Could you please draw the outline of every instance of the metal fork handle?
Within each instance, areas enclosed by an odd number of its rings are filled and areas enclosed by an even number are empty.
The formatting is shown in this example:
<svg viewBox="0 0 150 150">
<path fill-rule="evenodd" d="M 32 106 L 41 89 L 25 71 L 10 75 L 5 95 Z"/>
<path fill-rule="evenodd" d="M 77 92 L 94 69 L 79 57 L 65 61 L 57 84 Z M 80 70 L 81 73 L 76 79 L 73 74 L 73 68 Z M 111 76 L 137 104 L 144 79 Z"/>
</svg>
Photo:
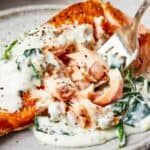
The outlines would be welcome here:
<svg viewBox="0 0 150 150">
<path fill-rule="evenodd" d="M 144 0 L 140 7 L 136 13 L 133 20 L 133 24 L 135 28 L 135 31 L 138 27 L 138 25 L 144 13 L 150 5 L 150 0 Z"/>
<path fill-rule="evenodd" d="M 128 49 L 131 54 L 136 50 L 140 51 L 139 50 L 138 46 L 137 33 L 138 27 L 140 20 L 142 17 L 144 13 L 150 5 L 150 0 L 144 0 L 143 2 L 136 13 L 133 19 L 133 22 L 131 24 L 124 27 L 119 30 L 118 31 L 118 35 L 120 38 L 124 46 Z"/>
</svg>

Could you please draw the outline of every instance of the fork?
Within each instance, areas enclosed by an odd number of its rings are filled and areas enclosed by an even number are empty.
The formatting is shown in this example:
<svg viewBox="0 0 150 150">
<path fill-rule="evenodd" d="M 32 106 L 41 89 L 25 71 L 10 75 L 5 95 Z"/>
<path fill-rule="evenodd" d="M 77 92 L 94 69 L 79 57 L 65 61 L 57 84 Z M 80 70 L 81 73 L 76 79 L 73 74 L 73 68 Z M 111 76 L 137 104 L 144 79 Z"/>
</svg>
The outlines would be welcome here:
<svg viewBox="0 0 150 150">
<path fill-rule="evenodd" d="M 150 0 L 144 0 L 143 2 L 136 13 L 133 19 L 133 22 L 129 25 L 127 25 L 118 30 L 117 31 L 101 48 L 97 51 L 98 54 L 103 56 L 105 57 L 107 61 L 109 66 L 114 67 L 116 67 L 115 66 L 120 68 L 121 66 L 121 69 L 125 69 L 130 66 L 130 65 L 137 57 L 139 52 L 139 48 L 138 37 L 137 31 L 140 20 L 142 17 L 147 8 L 150 6 Z"/>
</svg>

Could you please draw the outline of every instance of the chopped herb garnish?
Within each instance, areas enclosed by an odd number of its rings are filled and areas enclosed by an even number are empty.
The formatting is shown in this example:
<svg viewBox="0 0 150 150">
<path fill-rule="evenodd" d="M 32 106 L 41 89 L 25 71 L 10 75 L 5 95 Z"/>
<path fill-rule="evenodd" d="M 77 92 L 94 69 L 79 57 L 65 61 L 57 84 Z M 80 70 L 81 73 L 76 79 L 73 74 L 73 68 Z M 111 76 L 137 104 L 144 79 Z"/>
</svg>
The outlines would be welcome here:
<svg viewBox="0 0 150 150">
<path fill-rule="evenodd" d="M 120 122 L 117 126 L 118 135 L 119 141 L 119 147 L 121 147 L 125 146 L 126 142 L 126 136 L 123 123 L 121 120 Z"/>
<path fill-rule="evenodd" d="M 15 46 L 18 41 L 19 40 L 17 40 L 13 41 L 10 45 L 7 46 L 2 56 L 3 61 L 4 60 L 8 60 L 10 57 L 12 48 Z"/>
<path fill-rule="evenodd" d="M 40 116 L 36 116 L 34 119 L 34 126 L 37 128 L 39 128 L 38 117 Z"/>
</svg>

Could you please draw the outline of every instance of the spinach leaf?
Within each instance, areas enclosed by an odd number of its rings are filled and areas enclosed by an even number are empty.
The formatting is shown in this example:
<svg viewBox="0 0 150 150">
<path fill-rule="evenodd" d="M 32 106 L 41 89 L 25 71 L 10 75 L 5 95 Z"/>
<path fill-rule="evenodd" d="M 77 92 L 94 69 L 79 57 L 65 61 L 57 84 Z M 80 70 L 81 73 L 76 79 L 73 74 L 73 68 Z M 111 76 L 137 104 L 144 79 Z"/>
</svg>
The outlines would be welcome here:
<svg viewBox="0 0 150 150">
<path fill-rule="evenodd" d="M 19 40 L 17 40 L 13 41 L 9 46 L 7 46 L 2 56 L 3 61 L 4 60 L 8 60 L 10 57 L 11 51 L 14 46 L 15 46 L 18 41 Z"/>
<path fill-rule="evenodd" d="M 124 117 L 123 122 L 128 125 L 130 126 L 134 126 L 143 119 L 147 116 L 150 115 L 150 109 L 148 105 L 143 101 L 143 98 L 141 94 L 137 94 L 137 95 L 133 97 L 133 101 L 131 101 L 126 114 Z"/>
<path fill-rule="evenodd" d="M 136 86 L 137 82 L 143 82 L 143 86 L 144 84 L 144 79 L 143 77 L 133 78 L 131 72 L 128 70 L 126 70 L 125 73 L 125 78 L 124 82 L 125 84 L 124 91 L 124 95 L 121 100 L 116 103 L 112 105 L 112 109 L 115 115 L 120 116 L 121 116 L 121 120 L 117 127 L 119 142 L 120 140 L 119 146 L 121 147 L 125 145 L 126 143 L 126 137 L 124 129 L 124 124 L 131 126 L 135 126 L 143 119 L 147 116 L 150 115 L 150 108 L 146 102 L 144 100 L 144 96 L 139 92 L 141 91 L 137 91 Z M 149 85 L 150 85 L 149 81 L 148 84 Z"/>
<path fill-rule="evenodd" d="M 40 117 L 43 117 L 41 116 L 36 116 L 34 120 L 34 126 L 37 131 L 42 132 L 44 133 L 53 135 L 54 134 L 61 135 L 72 136 L 75 134 L 71 131 L 67 131 L 63 129 L 59 129 L 59 127 L 56 131 L 51 129 L 50 130 L 50 126 L 47 126 L 47 128 L 43 128 L 39 126 L 39 121 Z M 49 119 L 50 123 L 51 123 L 51 122 Z"/>
<path fill-rule="evenodd" d="M 39 124 L 38 120 L 40 116 L 36 116 L 34 119 L 34 126 L 36 130 L 41 132 L 46 133 L 41 129 L 39 128 Z"/>
<path fill-rule="evenodd" d="M 28 49 L 23 52 L 25 53 L 23 53 L 25 57 L 28 57 L 32 55 L 33 54 L 37 54 L 35 53 L 40 52 L 40 49 L 32 48 L 33 49 Z"/>
<path fill-rule="evenodd" d="M 17 70 L 20 71 L 21 69 L 21 63 L 20 62 L 16 60 Z"/>
<path fill-rule="evenodd" d="M 128 102 L 123 100 L 121 101 L 120 101 L 116 103 L 114 103 L 112 109 L 115 115 L 122 115 L 124 111 L 125 112 L 126 111 L 128 106 Z"/>
<path fill-rule="evenodd" d="M 144 99 L 142 95 L 138 92 L 128 92 L 123 98 L 123 99 L 112 105 L 112 109 L 115 115 L 121 115 L 123 120 L 123 123 L 134 127 L 139 122 L 147 116 L 150 115 L 150 108 L 147 103 L 144 102 Z"/>
<path fill-rule="evenodd" d="M 67 135 L 65 136 L 70 136 L 72 134 L 68 132 L 63 130 L 60 130 L 60 134 Z"/>
<path fill-rule="evenodd" d="M 139 92 L 126 92 L 120 101 L 117 102 L 112 105 L 112 109 L 114 113 L 114 114 L 118 116 L 118 115 L 122 115 L 126 113 L 128 108 L 129 108 L 129 106 L 130 102 L 129 104 L 130 100 Z"/>
<path fill-rule="evenodd" d="M 125 69 L 125 86 L 127 86 L 128 90 L 132 91 L 136 91 L 136 87 L 133 81 L 133 79 L 131 71 L 127 69 L 126 71 Z"/>
<path fill-rule="evenodd" d="M 35 78 L 40 79 L 41 77 L 41 72 L 36 68 L 34 64 L 30 62 L 29 66 L 33 69 L 35 75 L 32 76 Z"/>
<path fill-rule="evenodd" d="M 125 85 L 126 87 L 124 91 L 124 95 L 122 99 L 116 103 L 112 105 L 112 109 L 115 115 L 119 115 L 122 116 L 123 123 L 132 126 L 136 126 L 138 123 L 139 122 L 147 116 L 150 115 L 150 108 L 146 102 L 144 101 L 144 97 L 138 90 L 137 92 L 136 85 L 137 83 L 135 82 L 144 82 L 144 78 L 143 77 L 133 78 L 131 72 L 128 70 L 126 70 L 125 73 Z"/>
<path fill-rule="evenodd" d="M 38 117 L 37 115 L 34 119 L 34 126 L 37 128 L 39 128 Z"/>
<path fill-rule="evenodd" d="M 126 136 L 123 123 L 121 120 L 120 122 L 117 126 L 117 129 L 119 141 L 119 147 L 121 147 L 125 146 L 126 142 Z"/>
<path fill-rule="evenodd" d="M 144 85 L 144 80 L 145 80 L 143 76 L 139 76 L 134 79 L 135 83 L 143 83 Z M 148 88 L 150 88 L 150 81 L 148 81 Z"/>
<path fill-rule="evenodd" d="M 139 76 L 135 78 L 134 81 L 137 82 L 144 82 L 144 78 L 141 76 Z"/>
</svg>

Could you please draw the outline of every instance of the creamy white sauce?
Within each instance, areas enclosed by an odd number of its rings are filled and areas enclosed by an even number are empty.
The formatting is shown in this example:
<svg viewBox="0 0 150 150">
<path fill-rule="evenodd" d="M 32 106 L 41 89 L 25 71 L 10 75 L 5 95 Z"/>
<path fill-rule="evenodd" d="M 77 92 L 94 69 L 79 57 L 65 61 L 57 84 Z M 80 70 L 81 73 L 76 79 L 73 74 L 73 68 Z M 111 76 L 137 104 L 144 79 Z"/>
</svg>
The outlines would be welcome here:
<svg viewBox="0 0 150 150">
<path fill-rule="evenodd" d="M 41 132 L 39 132 L 34 129 L 34 133 L 36 137 L 36 138 L 40 140 L 41 144 L 48 144 L 57 146 L 66 147 L 79 147 L 90 146 L 104 143 L 105 142 L 109 139 L 116 137 L 116 132 L 117 131 L 113 130 L 110 132 L 109 130 L 105 131 L 93 131 L 87 132 L 89 131 L 83 131 L 83 132 L 79 130 L 79 134 L 73 135 L 75 136 L 59 135 L 53 135 L 45 134 Z"/>
<path fill-rule="evenodd" d="M 144 130 L 150 130 L 150 115 L 149 115 L 142 120 L 141 121 L 139 126 Z"/>
<path fill-rule="evenodd" d="M 65 45 L 69 45 L 73 43 L 82 44 L 88 45 L 90 42 L 90 44 L 94 43 L 93 33 L 93 29 L 91 25 L 85 24 L 81 25 L 73 26 L 64 26 L 65 29 L 63 33 L 58 36 L 54 42 L 54 44 L 62 46 L 60 45 L 64 45 L 65 42 Z"/>
<path fill-rule="evenodd" d="M 62 116 L 63 118 L 66 112 L 66 104 L 64 102 L 60 101 L 61 102 L 49 102 L 48 107 L 48 112 L 50 115 L 50 120 L 55 121 L 60 121 L 62 118 Z"/>
<path fill-rule="evenodd" d="M 57 61 L 54 57 L 52 53 L 48 52 L 44 55 L 39 53 L 29 58 L 24 58 L 23 54 L 25 50 L 30 49 L 36 48 L 37 49 L 41 49 L 45 46 L 49 45 L 49 48 L 54 48 L 52 47 L 58 48 L 66 46 L 73 43 L 81 43 L 87 45 L 94 42 L 93 31 L 92 25 L 84 24 L 83 25 L 73 26 L 65 26 L 61 28 L 56 28 L 52 26 L 48 25 L 46 25 L 42 26 L 35 30 L 25 34 L 20 37 L 17 44 L 12 48 L 11 53 L 11 58 L 6 63 L 2 60 L 0 60 L 0 69 L 1 67 L 0 76 L 0 109 L 5 110 L 12 113 L 18 110 L 22 107 L 22 101 L 19 94 L 19 91 L 29 90 L 34 89 L 34 87 L 40 84 L 40 81 L 32 78 L 33 74 L 33 68 L 29 67 L 28 64 L 30 60 L 35 66 L 37 70 L 42 71 L 41 69 L 41 65 L 45 66 L 47 62 L 52 64 L 59 69 L 60 69 L 59 63 Z M 17 67 L 16 61 L 18 62 L 21 68 L 19 71 Z"/>
<path fill-rule="evenodd" d="M 20 95 L 20 91 L 24 91 L 28 89 L 34 88 L 36 86 L 40 85 L 40 80 L 33 77 L 35 73 L 34 74 L 33 68 L 32 68 L 28 66 L 29 60 L 30 59 L 27 59 L 23 56 L 21 55 L 16 58 L 12 58 L 11 60 L 4 62 L 6 61 L 0 61 L 1 72 L 0 73 L 0 88 L 1 86 L 0 95 L 0 108 L 8 111 L 12 113 L 18 110 L 22 107 L 22 101 Z M 43 63 L 44 56 L 40 54 L 38 54 L 32 59 L 32 63 L 38 68 L 41 63 Z M 20 70 L 18 70 L 16 60 L 18 61 L 20 66 Z"/>
<path fill-rule="evenodd" d="M 19 90 L 21 90 L 27 84 L 24 81 L 27 77 L 22 74 L 18 74 L 16 64 L 13 62 L 9 62 L 5 64 L 4 62 L 0 61 L 0 65 L 1 69 L 0 76 L 0 108 L 7 110 L 10 112 L 14 112 L 15 111 L 19 109 L 17 108 L 20 108 L 22 103 L 21 102 L 19 94 Z"/>
<path fill-rule="evenodd" d="M 72 44 L 82 44 L 87 45 L 92 44 L 94 43 L 93 30 L 92 26 L 88 24 L 83 24 L 81 25 L 69 25 L 58 28 L 54 28 L 54 27 L 49 25 L 45 25 L 34 31 L 29 33 L 29 35 L 31 35 L 40 42 L 38 43 L 41 44 L 43 44 L 42 43 L 47 45 L 51 48 L 55 48 L 57 49 L 68 46 Z M 28 36 L 30 37 L 32 36 Z"/>
<path fill-rule="evenodd" d="M 104 116 L 98 118 L 98 126 L 102 129 L 104 129 L 109 128 L 113 121 L 114 116 L 113 112 L 108 112 L 104 114 Z"/>
<path fill-rule="evenodd" d="M 112 139 L 117 137 L 117 129 L 114 127 L 110 127 L 113 121 L 113 113 L 107 111 L 111 108 L 110 107 L 106 107 L 106 112 L 103 116 L 96 114 L 98 115 L 95 114 L 96 108 L 94 104 L 87 100 L 82 99 L 81 101 L 80 99 L 78 103 L 76 100 L 74 104 L 77 110 L 81 105 L 87 107 L 92 119 L 96 119 L 98 122 L 97 126 L 98 125 L 101 129 L 102 130 L 99 130 L 93 126 L 89 129 L 86 129 L 82 128 L 76 124 L 76 118 L 73 118 L 73 114 L 72 116 L 69 111 L 66 116 L 64 115 L 59 122 L 56 123 L 49 120 L 51 119 L 47 117 L 41 117 L 39 120 L 39 127 L 49 133 L 45 133 L 38 131 L 34 128 L 34 133 L 37 139 L 43 144 L 47 144 L 64 147 L 77 147 L 90 146 L 104 143 Z M 147 117 L 143 119 L 134 127 L 129 126 L 125 125 L 125 133 L 128 135 L 143 132 L 150 129 L 150 116 L 147 116 Z M 49 113 L 50 114 L 56 113 L 56 115 L 61 113 L 65 114 L 64 109 L 60 108 L 61 103 L 60 103 L 59 107 L 59 111 L 52 103 Z M 67 132 L 67 135 L 62 133 L 62 131 Z"/>
<path fill-rule="evenodd" d="M 46 134 L 36 130 L 35 128 L 33 129 L 36 137 L 41 143 L 42 144 L 47 144 L 64 147 L 79 147 L 90 146 L 100 144 L 102 144 L 112 139 L 117 137 L 117 129 L 115 128 L 113 128 L 105 130 L 87 130 L 75 127 L 67 127 L 67 132 L 70 132 L 68 131 L 75 133 L 72 135 L 65 135 L 61 134 L 58 132 L 55 134 Z M 125 133 L 128 135 L 143 132 L 149 129 L 150 129 L 149 123 L 150 125 L 150 119 L 146 119 L 144 122 L 144 126 L 148 126 L 145 128 L 143 128 L 143 124 L 141 127 L 135 127 L 125 126 Z M 55 128 L 57 130 L 62 129 L 66 130 L 66 127 L 64 127 L 64 124 L 55 124 L 57 125 L 51 124 L 51 126 L 52 127 L 48 126 L 53 129 Z M 47 120 L 46 119 L 44 124 L 44 125 L 48 124 Z M 146 122 L 146 125 L 145 124 Z M 54 126 L 56 127 L 53 127 Z"/>
<path fill-rule="evenodd" d="M 116 131 L 111 129 L 112 130 L 102 131 L 96 131 L 92 129 L 89 129 L 89 130 L 78 127 L 71 126 L 65 123 L 67 122 L 63 121 L 56 123 L 50 122 L 48 118 L 46 117 L 42 117 L 40 118 L 39 119 L 39 127 L 42 127 L 43 130 L 48 132 L 49 133 L 45 134 L 41 132 L 36 131 L 36 129 L 34 129 L 35 136 L 44 144 L 52 144 L 57 146 L 68 147 L 75 147 L 88 146 L 103 143 L 108 139 L 108 137 L 114 138 L 116 135 Z"/>
</svg>

